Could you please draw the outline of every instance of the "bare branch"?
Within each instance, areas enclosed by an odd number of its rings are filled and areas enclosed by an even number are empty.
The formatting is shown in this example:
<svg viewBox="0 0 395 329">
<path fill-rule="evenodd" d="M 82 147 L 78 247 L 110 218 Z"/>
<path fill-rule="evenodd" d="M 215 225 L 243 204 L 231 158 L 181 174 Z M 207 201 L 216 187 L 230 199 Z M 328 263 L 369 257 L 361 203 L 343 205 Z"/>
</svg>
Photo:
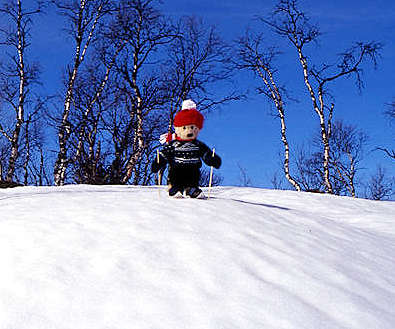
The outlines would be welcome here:
<svg viewBox="0 0 395 329">
<path fill-rule="evenodd" d="M 251 71 L 259 77 L 263 83 L 263 87 L 258 88 L 259 92 L 265 94 L 273 103 L 277 110 L 281 125 L 281 138 L 284 148 L 284 159 L 283 168 L 285 176 L 290 183 L 297 191 L 301 190 L 300 184 L 294 179 L 290 173 L 289 163 L 290 157 L 290 150 L 286 132 L 285 109 L 282 92 L 274 76 L 276 71 L 273 67 L 272 61 L 273 62 L 278 53 L 274 47 L 267 47 L 267 52 L 262 52 L 260 49 L 263 35 L 253 36 L 247 31 L 246 35 L 238 40 L 238 60 L 235 65 L 239 69 L 246 69 Z"/>
<path fill-rule="evenodd" d="M 394 159 L 395 159 L 395 150 L 390 150 L 385 148 L 377 147 L 376 150 L 380 150 L 384 152 L 390 157 Z"/>
</svg>

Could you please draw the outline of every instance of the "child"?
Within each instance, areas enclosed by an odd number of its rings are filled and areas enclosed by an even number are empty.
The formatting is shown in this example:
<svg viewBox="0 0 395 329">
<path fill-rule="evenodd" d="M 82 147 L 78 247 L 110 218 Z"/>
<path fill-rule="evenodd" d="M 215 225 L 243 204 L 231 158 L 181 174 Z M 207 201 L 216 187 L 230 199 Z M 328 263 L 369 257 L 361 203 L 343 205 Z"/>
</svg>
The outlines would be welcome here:
<svg viewBox="0 0 395 329">
<path fill-rule="evenodd" d="M 192 198 L 204 197 L 202 191 L 199 187 L 200 171 L 202 164 L 202 159 L 208 166 L 212 166 L 217 169 L 221 166 L 221 158 L 215 154 L 203 143 L 196 138 L 203 126 L 204 118 L 202 114 L 196 110 L 196 104 L 191 100 L 185 100 L 182 105 L 182 110 L 177 113 L 174 118 L 174 124 L 175 134 L 171 134 L 167 135 L 167 142 L 159 153 L 159 162 L 157 158 L 152 162 L 152 172 L 156 173 L 168 164 L 168 179 L 171 186 L 169 190 L 169 196 L 181 197 L 184 194 Z"/>
</svg>

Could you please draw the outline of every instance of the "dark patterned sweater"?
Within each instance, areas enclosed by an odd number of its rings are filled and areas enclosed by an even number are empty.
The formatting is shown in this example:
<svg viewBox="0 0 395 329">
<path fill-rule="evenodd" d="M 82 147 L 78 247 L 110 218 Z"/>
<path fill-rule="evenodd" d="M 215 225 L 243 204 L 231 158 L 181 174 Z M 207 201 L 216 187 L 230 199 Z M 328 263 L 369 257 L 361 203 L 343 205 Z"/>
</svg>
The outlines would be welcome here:
<svg viewBox="0 0 395 329">
<path fill-rule="evenodd" d="M 196 139 L 191 141 L 185 141 L 173 140 L 171 141 L 163 147 L 159 154 L 159 164 L 156 157 L 152 164 L 152 171 L 156 172 L 165 167 L 168 163 L 171 168 L 200 168 L 202 165 L 202 159 L 208 166 L 212 166 L 218 169 L 221 165 L 221 158 L 217 155 L 212 156 L 212 150 L 202 142 Z"/>
</svg>

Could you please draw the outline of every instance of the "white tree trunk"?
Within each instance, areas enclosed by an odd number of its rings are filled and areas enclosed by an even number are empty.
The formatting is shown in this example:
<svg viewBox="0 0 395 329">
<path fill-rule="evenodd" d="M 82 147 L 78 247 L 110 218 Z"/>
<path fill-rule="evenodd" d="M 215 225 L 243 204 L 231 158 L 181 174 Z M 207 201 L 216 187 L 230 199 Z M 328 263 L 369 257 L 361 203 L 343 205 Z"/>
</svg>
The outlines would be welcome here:
<svg viewBox="0 0 395 329">
<path fill-rule="evenodd" d="M 259 60 L 259 64 L 256 68 L 258 73 L 268 89 L 271 97 L 275 105 L 279 115 L 281 126 L 281 138 L 284 148 L 284 153 L 283 170 L 286 178 L 289 182 L 297 191 L 301 191 L 301 188 L 298 182 L 294 179 L 290 173 L 289 165 L 290 155 L 290 150 L 286 132 L 286 127 L 284 105 L 280 91 L 277 86 L 276 82 L 274 80 L 273 75 L 271 71 L 263 62 Z M 262 69 L 266 72 L 266 75 L 262 70 Z"/>
<path fill-rule="evenodd" d="M 73 95 L 74 84 L 78 73 L 79 68 L 85 58 L 87 50 L 91 42 L 103 7 L 99 6 L 96 13 L 95 19 L 91 27 L 84 46 L 82 49 L 84 31 L 83 20 L 86 4 L 86 0 L 81 0 L 80 4 L 77 28 L 76 45 L 76 50 L 73 69 L 69 78 L 64 105 L 64 107 L 58 134 L 59 149 L 57 159 L 54 170 L 54 179 L 57 186 L 65 184 L 66 172 L 69 161 L 67 154 L 68 143 L 71 132 L 71 127 L 68 119 L 70 114 Z"/>
<path fill-rule="evenodd" d="M 24 55 L 24 38 L 22 23 L 22 17 L 21 0 L 18 0 L 17 5 L 18 9 L 17 26 L 17 33 L 18 43 L 17 47 L 18 55 L 18 63 L 19 83 L 19 87 L 18 104 L 16 112 L 16 122 L 13 133 L 11 139 L 11 152 L 9 160 L 6 181 L 12 182 L 15 172 L 16 162 L 19 156 L 19 152 L 20 134 L 22 126 L 24 123 L 24 103 L 26 78 L 25 74 Z"/>
<path fill-rule="evenodd" d="M 319 118 L 320 122 L 321 134 L 321 138 L 323 145 L 323 161 L 324 183 L 326 187 L 328 193 L 333 193 L 333 188 L 330 179 L 329 160 L 330 162 L 330 151 L 329 138 L 325 121 L 324 106 L 322 97 L 322 93 L 320 93 L 320 100 L 321 106 L 318 105 L 316 95 L 312 86 L 309 79 L 309 72 L 308 68 L 307 61 L 303 54 L 300 46 L 297 46 L 298 56 L 299 54 L 299 60 L 301 64 L 303 69 L 304 81 L 307 88 L 309 92 L 312 102 L 314 110 L 317 114 Z"/>
</svg>

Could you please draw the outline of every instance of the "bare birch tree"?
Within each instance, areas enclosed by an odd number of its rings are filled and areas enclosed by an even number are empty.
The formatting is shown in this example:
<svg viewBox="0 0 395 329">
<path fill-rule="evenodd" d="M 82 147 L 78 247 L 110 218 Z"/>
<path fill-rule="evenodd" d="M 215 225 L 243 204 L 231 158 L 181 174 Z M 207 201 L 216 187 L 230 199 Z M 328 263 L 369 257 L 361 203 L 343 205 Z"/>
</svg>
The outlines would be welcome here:
<svg viewBox="0 0 395 329">
<path fill-rule="evenodd" d="M 356 177 L 361 168 L 361 162 L 363 158 L 365 148 L 368 137 L 365 133 L 354 125 L 346 124 L 338 120 L 333 123 L 332 132 L 330 136 L 330 143 L 331 155 L 330 159 L 331 173 L 333 176 L 332 181 L 334 182 L 334 186 L 338 186 L 338 193 L 335 189 L 335 194 L 340 194 L 342 190 L 347 190 L 347 194 L 353 197 L 357 197 L 356 188 L 357 181 Z"/>
<path fill-rule="evenodd" d="M 368 137 L 362 130 L 353 125 L 347 124 L 339 120 L 333 122 L 331 135 L 329 139 L 330 149 L 330 160 L 329 164 L 330 174 L 330 179 L 334 195 L 348 195 L 353 197 L 357 197 L 358 174 L 360 170 Z M 320 151 L 321 139 L 320 133 L 317 133 L 310 144 L 313 150 L 306 148 L 301 148 L 298 153 L 297 162 L 297 172 L 296 177 L 301 183 L 303 190 L 317 192 L 324 192 L 326 187 L 323 179 L 324 175 L 322 163 L 323 159 Z"/>
<path fill-rule="evenodd" d="M 322 156 L 320 151 L 314 151 L 311 149 L 311 145 L 303 145 L 298 148 L 296 152 L 295 162 L 296 164 L 295 172 L 295 176 L 301 187 L 303 191 L 320 193 L 325 191 L 325 185 L 323 179 L 322 160 Z"/>
<path fill-rule="evenodd" d="M 283 163 L 283 169 L 285 176 L 288 181 L 297 191 L 301 191 L 301 186 L 290 173 L 290 148 L 287 136 L 287 128 L 285 114 L 284 88 L 279 85 L 278 79 L 276 79 L 276 70 L 273 63 L 279 52 L 273 47 L 268 47 L 262 44 L 262 35 L 253 36 L 248 30 L 245 36 L 241 38 L 237 41 L 238 51 L 238 59 L 235 64 L 238 69 L 247 70 L 251 71 L 260 79 L 262 83 L 261 87 L 257 88 L 258 92 L 264 94 L 274 105 L 277 110 L 277 117 L 279 118 L 281 127 L 281 139 L 284 148 Z M 266 47 L 265 51 L 261 48 Z"/>
<path fill-rule="evenodd" d="M 395 125 L 395 100 L 393 100 L 392 103 L 391 103 L 387 105 L 388 107 L 386 111 L 385 110 L 385 114 L 390 120 L 391 124 L 394 123 Z M 376 149 L 383 151 L 386 155 L 395 160 L 395 149 L 391 149 L 383 147 L 379 147 Z"/>
<path fill-rule="evenodd" d="M 365 196 L 366 198 L 374 200 L 387 200 L 391 198 L 394 194 L 395 178 L 389 178 L 387 173 L 385 169 L 380 166 L 378 166 L 375 173 L 371 176 L 366 187 Z"/>
<path fill-rule="evenodd" d="M 248 174 L 247 170 L 239 163 L 238 162 L 237 166 L 239 169 L 239 181 L 240 186 L 246 187 L 250 187 L 253 186 L 252 181 Z"/>
<path fill-rule="evenodd" d="M 54 179 L 56 185 L 63 185 L 65 182 L 67 168 L 71 161 L 68 154 L 69 140 L 73 128 L 71 125 L 69 119 L 73 106 L 73 100 L 75 84 L 79 70 L 86 58 L 88 50 L 95 39 L 98 25 L 102 19 L 112 12 L 114 3 L 110 0 L 83 0 L 77 1 L 69 0 L 51 1 L 66 18 L 71 27 L 69 32 L 73 38 L 75 45 L 74 57 L 72 63 L 67 69 L 66 88 L 62 113 L 58 125 L 58 137 L 59 149 L 56 162 L 54 168 Z"/>
<path fill-rule="evenodd" d="M 70 117 L 70 121 L 75 128 L 70 137 L 69 143 L 70 147 L 69 155 L 70 157 L 70 169 L 74 182 L 81 184 L 94 184 L 100 180 L 99 176 L 102 147 L 102 142 L 100 136 L 100 124 L 103 113 L 106 109 L 106 96 L 103 95 L 105 84 L 106 86 L 110 68 L 108 67 L 101 68 L 98 62 L 92 62 L 81 70 L 81 74 L 77 79 L 75 83 L 74 102 L 75 111 Z"/>
<path fill-rule="evenodd" d="M 70 142 L 71 148 L 70 155 L 73 174 L 74 179 L 76 183 L 102 184 L 106 182 L 104 164 L 104 159 L 102 155 L 102 150 L 104 141 L 101 135 L 103 128 L 102 118 L 107 109 L 112 106 L 111 96 L 113 93 L 110 89 L 116 89 L 111 79 L 111 74 L 113 73 L 117 57 L 124 48 L 126 41 L 118 36 L 118 32 L 116 26 L 116 18 L 114 17 L 111 21 L 100 26 L 99 40 L 95 45 L 91 58 L 82 70 L 75 83 L 74 102 L 75 112 L 71 115 L 70 120 L 75 128 L 71 136 Z M 111 88 L 107 88 L 109 84 L 112 84 Z"/>
<path fill-rule="evenodd" d="M 192 16 L 188 16 L 180 19 L 177 25 L 177 36 L 169 46 L 167 53 L 168 58 L 163 65 L 162 82 L 166 95 L 163 110 L 167 115 L 167 133 L 172 132 L 174 115 L 181 109 L 181 105 L 183 100 L 190 98 L 196 101 L 200 111 L 207 112 L 217 107 L 233 101 L 242 99 L 244 97 L 239 93 L 235 91 L 231 85 L 224 94 L 218 93 L 219 85 L 223 85 L 230 81 L 232 71 L 229 66 L 231 53 L 230 47 L 221 38 L 215 27 L 206 25 L 203 20 Z"/>
<path fill-rule="evenodd" d="M 42 128 L 45 124 L 42 114 L 44 111 L 48 97 L 44 97 L 35 101 L 36 105 L 28 115 L 25 121 L 23 132 L 23 137 L 21 145 L 21 148 L 23 152 L 22 166 L 23 184 L 26 186 L 30 184 L 41 186 L 50 184 L 50 179 L 44 179 L 44 173 L 47 169 L 45 166 L 47 161 L 44 161 L 44 154 L 45 132 Z M 35 170 L 40 167 L 39 171 Z"/>
<path fill-rule="evenodd" d="M 306 13 L 300 10 L 296 0 L 280 0 L 278 4 L 273 11 L 271 18 L 267 19 L 262 18 L 261 21 L 267 26 L 271 27 L 275 33 L 285 38 L 296 51 L 302 70 L 304 83 L 310 97 L 313 110 L 319 121 L 323 151 L 323 177 L 327 193 L 333 193 L 333 188 L 330 176 L 330 144 L 329 142 L 334 109 L 334 105 L 328 91 L 328 86 L 341 78 L 354 76 L 358 87 L 362 88 L 363 84 L 361 78 L 362 67 L 366 60 L 370 60 L 376 66 L 376 59 L 381 48 L 380 44 L 376 42 L 359 42 L 354 45 L 342 53 L 338 62 L 336 65 L 332 65 L 322 64 L 318 69 L 313 63 L 313 57 L 306 54 L 306 47 L 319 39 L 321 32 L 317 25 L 312 24 Z"/>
<path fill-rule="evenodd" d="M 201 111 L 207 111 L 219 105 L 225 104 L 232 101 L 239 100 L 243 97 L 230 88 L 228 92 L 219 96 L 217 85 L 225 83 L 229 81 L 232 73 L 229 66 L 231 55 L 231 48 L 221 38 L 219 34 L 213 26 L 208 26 L 200 19 L 192 16 L 190 17 L 183 17 L 178 24 L 178 35 L 171 44 L 168 51 L 169 58 L 165 63 L 165 68 L 163 74 L 165 89 L 167 90 L 168 124 L 168 131 L 170 132 L 172 128 L 174 115 L 181 107 L 182 101 L 188 98 L 196 100 Z M 213 90 L 216 90 L 216 95 L 213 95 Z"/>
<path fill-rule="evenodd" d="M 20 156 L 21 133 L 23 126 L 26 122 L 26 109 L 29 99 L 32 85 L 37 82 L 39 70 L 37 64 L 30 64 L 26 57 L 27 48 L 29 47 L 30 31 L 32 23 L 32 16 L 41 12 L 42 8 L 42 2 L 38 0 L 34 7 L 30 9 L 23 8 L 21 0 L 15 1 L 5 1 L 0 8 L 0 14 L 4 18 L 3 22 L 9 22 L 10 26 L 0 28 L 0 46 L 7 49 L 9 54 L 9 61 L 0 67 L 0 97 L 3 102 L 4 106 L 8 108 L 11 114 L 3 115 L 2 119 L 10 120 L 6 123 L 0 121 L 0 132 L 4 138 L 8 141 L 10 149 L 5 180 L 10 182 L 14 179 L 17 163 Z"/>
<path fill-rule="evenodd" d="M 118 83 L 118 100 L 122 102 L 127 114 L 119 109 L 114 109 L 114 115 L 107 124 L 112 132 L 115 151 L 115 157 L 112 165 L 113 179 L 119 183 L 125 184 L 130 180 L 139 162 L 144 155 L 148 144 L 146 140 L 146 133 L 150 130 L 150 126 L 153 121 L 152 112 L 160 107 L 163 101 L 158 72 L 153 64 L 158 64 L 163 58 L 161 50 L 175 38 L 176 34 L 174 28 L 154 6 L 157 1 L 149 0 L 132 0 L 123 2 L 118 19 L 118 32 L 121 38 L 126 41 L 124 49 L 116 61 L 116 67 Z M 123 129 L 119 128 L 123 125 Z"/>
</svg>

